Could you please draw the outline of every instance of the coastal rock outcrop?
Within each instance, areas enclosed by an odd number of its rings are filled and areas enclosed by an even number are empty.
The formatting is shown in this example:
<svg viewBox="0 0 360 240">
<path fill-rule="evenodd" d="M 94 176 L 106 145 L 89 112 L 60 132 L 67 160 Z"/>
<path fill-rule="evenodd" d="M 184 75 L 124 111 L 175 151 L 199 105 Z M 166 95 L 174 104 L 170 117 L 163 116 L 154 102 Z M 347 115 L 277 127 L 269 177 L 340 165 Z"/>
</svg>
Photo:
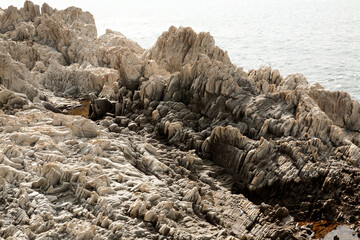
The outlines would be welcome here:
<svg viewBox="0 0 360 240">
<path fill-rule="evenodd" d="M 332 220 L 341 223 L 359 223 L 360 143 L 360 105 L 345 92 L 332 92 L 325 90 L 318 84 L 310 85 L 302 74 L 292 74 L 283 78 L 278 70 L 264 67 L 246 72 L 242 68 L 232 64 L 226 52 L 215 46 L 214 40 L 209 33 L 195 33 L 191 28 L 171 27 L 161 35 L 153 47 L 146 50 L 120 33 L 110 30 L 98 38 L 93 15 L 73 6 L 61 11 L 44 4 L 41 8 L 27 0 L 22 9 L 11 7 L 0 11 L 0 229 L 0 238 L 33 239 L 222 239 L 308 239 L 314 235 L 311 226 L 299 226 L 296 221 Z M 81 113 L 91 119 L 72 115 Z"/>
<path fill-rule="evenodd" d="M 203 33 L 197 34 L 190 28 L 182 28 L 184 27 L 177 28 L 172 26 L 160 36 L 154 46 L 149 50 L 149 58 L 155 60 L 157 64 L 169 72 L 172 73 L 180 70 L 183 65 L 188 64 L 194 64 L 198 58 L 198 54 L 206 54 L 211 60 L 220 61 L 226 64 L 231 64 L 230 60 L 226 52 L 215 46 L 215 41 L 209 33 Z"/>
</svg>

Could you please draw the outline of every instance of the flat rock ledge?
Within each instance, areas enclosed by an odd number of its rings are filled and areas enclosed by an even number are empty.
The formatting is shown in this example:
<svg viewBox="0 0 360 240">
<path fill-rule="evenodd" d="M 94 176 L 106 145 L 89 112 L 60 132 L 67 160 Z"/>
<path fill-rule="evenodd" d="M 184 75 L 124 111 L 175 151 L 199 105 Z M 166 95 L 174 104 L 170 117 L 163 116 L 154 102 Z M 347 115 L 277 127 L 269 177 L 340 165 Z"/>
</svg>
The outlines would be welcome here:
<svg viewBox="0 0 360 240">
<path fill-rule="evenodd" d="M 278 70 L 264 67 L 246 72 L 241 68 L 232 64 L 226 52 L 216 46 L 210 33 L 196 33 L 190 28 L 172 26 L 160 36 L 152 48 L 145 49 L 118 32 L 110 30 L 98 38 L 93 15 L 74 7 L 61 10 L 54 9 L 45 3 L 41 8 L 27 0 L 22 8 L 0 9 L 0 239 L 269 239 L 309 239 L 315 237 L 310 225 L 298 225 L 298 221 L 311 221 L 326 220 L 330 222 L 360 224 L 360 104 L 344 92 L 332 92 L 325 90 L 318 84 L 310 85 L 302 74 L 292 74 L 283 78 Z M 68 109 L 79 106 L 79 100 L 86 98 L 89 103 L 89 117 L 70 115 Z M 355 227 L 356 234 L 360 235 L 360 229 Z"/>
</svg>

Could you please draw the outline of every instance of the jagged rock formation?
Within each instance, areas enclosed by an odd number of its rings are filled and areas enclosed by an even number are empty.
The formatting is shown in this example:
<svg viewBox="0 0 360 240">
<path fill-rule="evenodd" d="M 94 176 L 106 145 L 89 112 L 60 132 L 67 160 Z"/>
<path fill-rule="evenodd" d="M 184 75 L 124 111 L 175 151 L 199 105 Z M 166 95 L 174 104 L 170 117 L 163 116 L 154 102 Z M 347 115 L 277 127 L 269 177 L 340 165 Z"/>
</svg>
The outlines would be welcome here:
<svg viewBox="0 0 360 240">
<path fill-rule="evenodd" d="M 318 84 L 310 85 L 302 74 L 293 74 L 283 78 L 278 70 L 265 67 L 247 72 L 231 63 L 226 52 L 216 47 L 209 33 L 195 33 L 191 28 L 171 27 L 161 35 L 153 47 L 147 51 L 120 33 L 109 30 L 98 39 L 92 14 L 73 7 L 60 11 L 45 4 L 41 8 L 27 0 L 22 8 L 0 9 L 0 209 L 0 237 L 18 239 L 163 239 L 167 237 L 173 239 L 309 239 L 313 233 L 308 227 L 299 227 L 294 220 L 320 219 L 359 223 L 360 209 L 359 201 L 360 166 L 359 103 L 352 100 L 347 93 L 326 91 Z M 78 116 L 66 115 L 66 109 L 78 105 L 77 99 L 88 97 L 90 103 L 89 117 L 95 121 Z"/>
</svg>

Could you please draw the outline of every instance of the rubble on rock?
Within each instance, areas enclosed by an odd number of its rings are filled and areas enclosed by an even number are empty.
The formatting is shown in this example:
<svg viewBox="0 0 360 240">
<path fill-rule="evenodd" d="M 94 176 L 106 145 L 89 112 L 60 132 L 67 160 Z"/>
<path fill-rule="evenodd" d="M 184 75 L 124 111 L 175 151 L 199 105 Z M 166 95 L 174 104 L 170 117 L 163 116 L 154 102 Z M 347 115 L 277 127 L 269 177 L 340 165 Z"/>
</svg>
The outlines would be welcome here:
<svg viewBox="0 0 360 240">
<path fill-rule="evenodd" d="M 325 219 L 340 222 L 359 223 L 360 209 L 359 185 L 360 181 L 360 105 L 345 92 L 332 92 L 325 90 L 318 84 L 310 85 L 302 74 L 295 74 L 283 78 L 277 70 L 265 67 L 247 72 L 231 63 L 227 53 L 216 46 L 209 33 L 196 33 L 190 28 L 171 28 L 162 34 L 151 49 L 144 49 L 118 32 L 107 30 L 106 34 L 98 38 L 94 20 L 91 14 L 74 7 L 63 10 L 54 9 L 45 3 L 41 8 L 27 0 L 22 9 L 11 7 L 0 12 L 0 238 L 25 239 L 174 239 L 307 239 L 314 235 L 309 227 L 297 225 L 296 221 Z M 68 109 L 77 107 L 79 98 L 87 98 L 90 105 L 89 118 L 66 114 Z"/>
</svg>

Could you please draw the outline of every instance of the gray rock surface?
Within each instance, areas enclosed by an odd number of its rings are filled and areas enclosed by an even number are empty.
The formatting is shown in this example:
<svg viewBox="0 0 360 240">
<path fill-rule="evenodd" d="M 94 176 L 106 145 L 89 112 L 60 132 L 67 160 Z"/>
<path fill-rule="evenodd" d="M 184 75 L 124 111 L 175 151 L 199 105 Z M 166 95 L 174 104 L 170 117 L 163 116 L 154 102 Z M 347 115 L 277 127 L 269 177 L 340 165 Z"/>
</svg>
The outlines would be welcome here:
<svg viewBox="0 0 360 240">
<path fill-rule="evenodd" d="M 214 40 L 209 33 L 195 33 L 191 28 L 171 27 L 161 35 L 153 47 L 146 50 L 120 33 L 110 30 L 98 39 L 93 15 L 74 6 L 60 11 L 45 4 L 40 7 L 27 0 L 22 8 L 0 9 L 0 233 L 0 238 L 14 239 L 309 239 L 314 235 L 310 227 L 297 225 L 297 221 L 314 220 L 334 220 L 340 223 L 359 223 L 360 143 L 360 105 L 346 93 L 325 91 L 319 84 L 310 85 L 302 74 L 292 74 L 284 78 L 278 70 L 264 67 L 246 72 L 231 63 L 226 52 L 215 46 Z M 66 115 L 67 110 L 82 106 L 78 101 L 84 97 L 90 100 L 89 120 L 81 116 Z"/>
</svg>

